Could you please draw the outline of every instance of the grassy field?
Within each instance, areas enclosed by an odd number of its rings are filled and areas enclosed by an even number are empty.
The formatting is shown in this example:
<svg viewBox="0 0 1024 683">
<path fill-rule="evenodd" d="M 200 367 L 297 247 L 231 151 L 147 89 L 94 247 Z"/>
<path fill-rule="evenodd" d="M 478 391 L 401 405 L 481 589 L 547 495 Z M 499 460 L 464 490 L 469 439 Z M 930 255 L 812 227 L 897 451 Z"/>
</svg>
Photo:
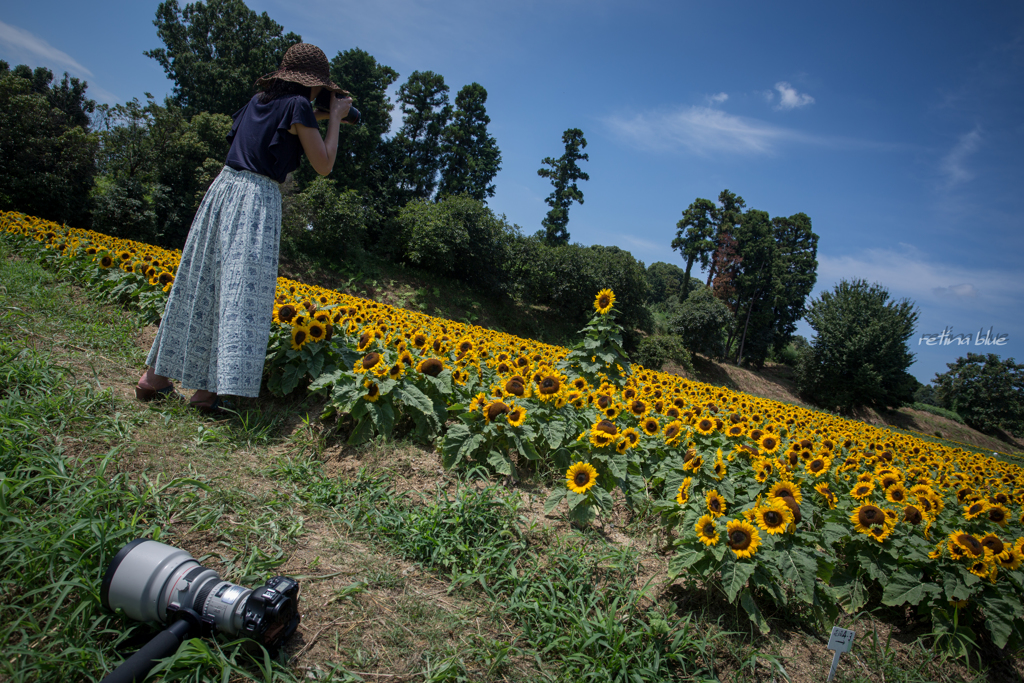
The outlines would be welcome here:
<svg viewBox="0 0 1024 683">
<path fill-rule="evenodd" d="M 377 441 L 355 448 L 316 419 L 321 407 L 310 399 L 243 401 L 232 419 L 206 420 L 179 405 L 139 405 L 131 393 L 145 357 L 147 335 L 130 313 L 91 301 L 79 290 L 0 247 L 0 592 L 1 679 L 15 681 L 99 680 L 152 634 L 154 629 L 102 611 L 98 589 L 109 560 L 124 543 L 150 536 L 185 549 L 230 580 L 254 586 L 275 573 L 296 576 L 301 581 L 301 628 L 275 660 L 255 655 L 226 638 L 189 641 L 159 667 L 163 680 L 503 681 L 824 680 L 831 660 L 826 633 L 808 632 L 800 613 L 769 614 L 773 632 L 761 637 L 745 617 L 695 581 L 666 579 L 667 540 L 653 515 L 627 514 L 624 507 L 595 527 L 581 532 L 542 512 L 546 490 L 536 481 L 514 486 L 444 473 L 435 452 L 413 443 Z M 926 626 L 912 614 L 889 608 L 844 616 L 839 624 L 858 632 L 853 651 L 840 664 L 836 681 L 1006 681 L 1022 678 L 1023 664 L 981 641 L 966 659 L 934 647 Z"/>
</svg>

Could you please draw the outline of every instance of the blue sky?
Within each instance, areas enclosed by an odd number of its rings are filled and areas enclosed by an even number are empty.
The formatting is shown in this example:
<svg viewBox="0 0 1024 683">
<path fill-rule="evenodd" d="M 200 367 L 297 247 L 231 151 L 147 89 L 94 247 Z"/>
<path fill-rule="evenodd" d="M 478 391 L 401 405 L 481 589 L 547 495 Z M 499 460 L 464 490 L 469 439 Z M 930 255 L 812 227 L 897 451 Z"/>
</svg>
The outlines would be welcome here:
<svg viewBox="0 0 1024 683">
<path fill-rule="evenodd" d="M 249 0 L 248 5 L 333 54 L 357 46 L 399 71 L 401 84 L 416 69 L 441 73 L 454 94 L 465 84 L 477 81 L 487 89 L 491 128 L 504 157 L 491 207 L 530 233 L 539 230 L 551 184 L 536 175 L 542 157 L 562 154 L 561 132 L 581 127 L 588 141 L 584 205 L 571 208 L 569 228 L 573 242 L 621 246 L 645 262 L 683 263 L 669 246 L 682 211 L 697 197 L 715 198 L 726 187 L 773 216 L 806 212 L 820 238 L 817 294 L 845 277 L 880 282 L 897 298 L 910 297 L 921 310 L 917 333 L 976 333 L 980 327 L 1009 337 L 1002 347 L 970 345 L 969 350 L 1024 358 L 1024 271 L 1019 266 L 1024 244 L 1024 5 L 1010 2 L 795 3 L 556 0 L 483 3 L 475 0 L 393 0 L 378 2 Z M 123 102 L 148 91 L 161 98 L 171 90 L 161 68 L 141 52 L 161 46 L 152 23 L 158 2 L 119 0 L 96 4 L 56 0 L 47 4 L 17 3 L 0 10 L 0 58 L 84 77 L 97 101 Z M 969 349 L 964 345 L 917 345 L 913 375 L 926 382 Z"/>
</svg>

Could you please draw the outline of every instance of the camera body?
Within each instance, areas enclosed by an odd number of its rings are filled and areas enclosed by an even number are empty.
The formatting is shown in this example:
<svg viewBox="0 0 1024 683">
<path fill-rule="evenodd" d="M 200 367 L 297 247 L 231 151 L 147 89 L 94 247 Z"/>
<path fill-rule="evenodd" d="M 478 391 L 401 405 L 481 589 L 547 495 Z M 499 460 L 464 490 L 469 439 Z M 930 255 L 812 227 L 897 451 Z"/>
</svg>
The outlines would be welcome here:
<svg viewBox="0 0 1024 683">
<path fill-rule="evenodd" d="M 167 623 L 188 616 L 198 618 L 200 627 L 205 635 L 217 631 L 230 635 L 250 638 L 274 652 L 295 632 L 300 620 L 298 609 L 298 581 L 284 576 L 273 577 L 261 586 L 251 589 L 222 580 L 216 571 L 202 566 L 186 551 L 152 540 L 138 539 L 123 547 L 110 563 L 101 588 L 101 603 L 109 610 L 121 609 L 134 620 Z"/>
<path fill-rule="evenodd" d="M 317 96 L 314 101 L 314 105 L 317 110 L 324 111 L 330 111 L 330 100 L 332 92 L 324 88 Z M 348 115 L 341 120 L 354 125 L 358 125 L 361 121 L 361 114 L 354 106 L 350 106 Z M 333 95 L 340 99 L 348 95 L 346 93 L 333 93 Z"/>
</svg>

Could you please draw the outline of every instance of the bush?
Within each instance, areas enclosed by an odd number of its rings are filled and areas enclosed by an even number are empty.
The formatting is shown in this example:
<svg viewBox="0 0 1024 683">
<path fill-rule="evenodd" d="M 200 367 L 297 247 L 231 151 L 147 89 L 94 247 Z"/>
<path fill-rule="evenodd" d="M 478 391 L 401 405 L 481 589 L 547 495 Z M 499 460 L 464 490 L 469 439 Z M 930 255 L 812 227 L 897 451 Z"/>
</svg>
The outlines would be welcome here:
<svg viewBox="0 0 1024 683">
<path fill-rule="evenodd" d="M 671 323 L 671 328 L 680 338 L 685 347 L 692 352 L 715 358 L 721 357 L 724 352 L 724 332 L 726 325 L 732 321 L 733 317 L 728 307 L 716 297 L 710 288 L 703 287 L 690 293 L 680 307 L 680 313 Z"/>
<path fill-rule="evenodd" d="M 483 202 L 464 195 L 446 196 L 436 203 L 421 199 L 413 200 L 400 210 L 398 218 L 403 258 L 410 263 L 438 274 L 496 291 L 508 291 L 511 285 L 506 269 L 511 244 L 519 237 L 519 227 L 508 223 L 502 215 L 499 219 Z"/>
<path fill-rule="evenodd" d="M 693 372 L 692 359 L 691 355 L 676 335 L 654 335 L 641 339 L 633 355 L 633 361 L 648 369 L 659 370 L 665 362 L 671 361 L 681 366 L 689 372 Z"/>
<path fill-rule="evenodd" d="M 798 387 L 804 397 L 822 407 L 847 410 L 857 406 L 898 407 L 913 403 L 913 392 L 918 383 L 907 371 L 914 359 L 907 342 L 913 334 L 918 314 L 912 302 L 906 299 L 894 301 L 883 287 L 860 280 L 848 281 L 844 280 L 810 304 L 806 319 L 817 334 L 811 342 L 811 351 L 804 358 L 798 371 Z"/>
<path fill-rule="evenodd" d="M 962 424 L 966 424 L 964 420 L 960 415 L 953 411 L 950 411 L 934 405 L 920 402 L 914 402 L 911 407 L 916 410 L 926 412 L 950 419 Z"/>
<path fill-rule="evenodd" d="M 514 292 L 524 300 L 547 306 L 573 324 L 583 326 L 592 314 L 595 293 L 606 288 L 612 289 L 616 297 L 615 309 L 619 312 L 618 320 L 622 326 L 626 346 L 634 349 L 639 340 L 636 330 L 650 332 L 653 327 L 653 319 L 645 304 L 649 296 L 649 288 L 643 263 L 638 261 L 628 252 L 617 247 L 589 246 L 574 244 L 550 247 L 535 235 L 516 239 L 507 269 L 514 284 Z"/>
<path fill-rule="evenodd" d="M 372 219 L 372 210 L 366 208 L 359 194 L 353 190 L 338 192 L 334 181 L 319 176 L 301 193 L 292 197 L 282 221 L 282 242 L 288 252 L 294 254 L 315 254 L 331 261 L 344 261 L 360 255 L 368 221 Z"/>
<path fill-rule="evenodd" d="M 946 366 L 950 369 L 945 373 L 937 374 L 933 381 L 937 387 L 937 398 L 946 406 L 960 415 L 969 426 L 980 431 L 993 433 L 1000 429 L 1008 431 L 1018 436 L 1024 433 L 1024 365 L 1015 363 L 1013 357 L 1002 361 L 997 354 L 980 354 L 968 353 L 966 358 L 962 357 Z"/>
</svg>

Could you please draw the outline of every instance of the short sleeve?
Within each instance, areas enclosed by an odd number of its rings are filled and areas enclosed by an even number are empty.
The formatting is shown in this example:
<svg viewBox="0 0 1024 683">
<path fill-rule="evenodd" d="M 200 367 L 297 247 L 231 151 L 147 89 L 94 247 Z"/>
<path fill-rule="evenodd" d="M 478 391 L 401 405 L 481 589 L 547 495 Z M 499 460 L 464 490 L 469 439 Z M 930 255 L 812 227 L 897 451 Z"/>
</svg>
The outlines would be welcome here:
<svg viewBox="0 0 1024 683">
<path fill-rule="evenodd" d="M 285 114 L 279 127 L 285 130 L 290 129 L 293 124 L 298 123 L 311 128 L 317 128 L 318 124 L 313 109 L 308 100 L 300 96 L 296 96 L 290 99 L 290 106 L 286 109 Z"/>
<path fill-rule="evenodd" d="M 231 145 L 237 133 L 240 121 L 241 121 L 246 111 L 250 107 L 251 101 L 244 106 L 232 115 L 233 123 L 229 132 L 226 136 L 227 142 Z"/>
</svg>

